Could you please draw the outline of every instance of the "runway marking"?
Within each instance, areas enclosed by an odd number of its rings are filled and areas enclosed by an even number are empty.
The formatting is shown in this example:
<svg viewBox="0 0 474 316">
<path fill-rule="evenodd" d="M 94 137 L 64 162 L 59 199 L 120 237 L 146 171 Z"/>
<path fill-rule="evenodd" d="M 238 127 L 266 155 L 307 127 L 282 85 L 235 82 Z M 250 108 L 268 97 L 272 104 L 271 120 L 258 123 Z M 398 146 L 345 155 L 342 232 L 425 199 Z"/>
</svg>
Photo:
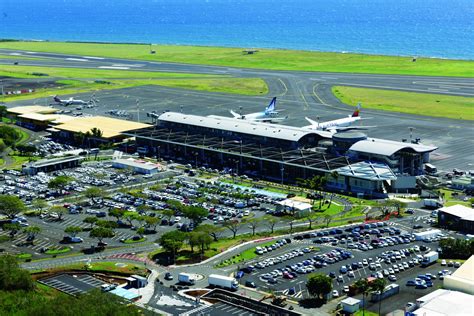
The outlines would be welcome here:
<svg viewBox="0 0 474 316">
<path fill-rule="evenodd" d="M 428 88 L 429 91 L 445 92 L 448 92 L 448 90 L 442 89 L 432 88 Z"/>
<path fill-rule="evenodd" d="M 86 56 L 82 56 L 83 58 L 92 59 L 101 60 L 106 59 L 101 57 Z"/>
<path fill-rule="evenodd" d="M 113 69 L 126 70 L 130 69 L 129 67 L 125 67 L 111 66 L 100 66 L 96 68 L 105 69 Z"/>
<path fill-rule="evenodd" d="M 22 56 L 22 54 L 20 53 L 11 53 L 8 55 L 17 56 Z"/>
<path fill-rule="evenodd" d="M 146 65 L 142 64 L 114 64 L 111 66 L 116 67 L 142 67 Z"/>
<path fill-rule="evenodd" d="M 363 84 L 345 83 L 341 82 L 337 85 L 355 86 L 384 89 L 402 91 L 413 91 L 425 93 L 429 93 L 429 91 L 421 89 L 417 89 L 400 87 L 401 88 L 387 86 L 369 85 Z M 461 95 L 474 96 L 474 94 L 472 93 L 466 93 L 456 92 L 455 95 Z M 445 91 L 440 91 L 440 94 L 444 94 L 449 93 L 448 91 L 444 92 Z"/>
<path fill-rule="evenodd" d="M 314 85 L 313 90 L 314 91 L 312 91 L 315 97 L 319 100 L 321 104 L 328 106 L 330 106 L 330 105 L 325 103 L 319 96 L 316 92 L 316 89 L 319 84 L 315 84 L 317 85 Z"/>
<path fill-rule="evenodd" d="M 288 89 L 286 85 L 282 79 L 280 78 L 278 78 L 278 79 L 283 86 L 285 90 L 285 92 L 279 96 L 283 96 L 287 94 L 288 93 Z"/>
<path fill-rule="evenodd" d="M 87 59 L 75 58 L 67 58 L 64 60 L 77 61 L 82 61 L 86 62 L 88 61 Z"/>
</svg>

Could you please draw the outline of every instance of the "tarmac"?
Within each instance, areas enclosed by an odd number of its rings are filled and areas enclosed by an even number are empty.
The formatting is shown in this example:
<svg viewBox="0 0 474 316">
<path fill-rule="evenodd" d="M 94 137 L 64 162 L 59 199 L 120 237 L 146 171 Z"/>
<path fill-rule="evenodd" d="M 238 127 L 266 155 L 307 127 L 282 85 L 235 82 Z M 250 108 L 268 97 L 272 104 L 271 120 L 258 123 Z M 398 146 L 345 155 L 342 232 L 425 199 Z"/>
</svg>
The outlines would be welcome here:
<svg viewBox="0 0 474 316">
<path fill-rule="evenodd" d="M 130 115 L 130 119 L 148 122 L 146 112 L 180 111 L 191 114 L 230 116 L 229 110 L 245 113 L 251 113 L 263 110 L 274 95 L 278 98 L 277 109 L 284 109 L 283 115 L 289 115 L 283 124 L 298 126 L 309 125 L 304 117 L 319 118 L 324 121 L 340 118 L 351 114 L 354 108 L 341 103 L 331 92 L 332 85 L 343 85 L 413 92 L 419 92 L 474 97 L 474 79 L 470 78 L 335 73 L 277 71 L 210 66 L 104 58 L 99 59 L 82 56 L 33 52 L 25 52 L 0 49 L 1 54 L 15 53 L 44 58 L 43 60 L 20 60 L 21 65 L 110 69 L 227 75 L 235 77 L 257 77 L 265 80 L 269 88 L 269 95 L 255 96 L 236 95 L 153 86 L 145 86 L 96 92 L 96 96 L 100 101 L 95 109 L 83 109 L 84 113 L 102 115 L 111 110 L 126 110 Z M 362 117 L 370 117 L 370 120 L 364 120 L 363 125 L 376 126 L 365 131 L 369 137 L 382 138 L 399 141 L 420 138 L 422 143 L 439 147 L 431 156 L 433 164 L 441 170 L 449 171 L 455 168 L 466 170 L 474 169 L 474 124 L 470 121 L 430 117 L 373 110 L 362 109 Z M 50 105 L 51 100 L 42 98 L 25 101 L 10 102 L 7 106 L 29 105 L 33 103 Z M 61 95 L 61 98 L 73 97 L 86 100 L 91 97 L 91 93 L 73 95 Z M 12 64 L 12 59 L 0 60 L 0 64 Z"/>
</svg>

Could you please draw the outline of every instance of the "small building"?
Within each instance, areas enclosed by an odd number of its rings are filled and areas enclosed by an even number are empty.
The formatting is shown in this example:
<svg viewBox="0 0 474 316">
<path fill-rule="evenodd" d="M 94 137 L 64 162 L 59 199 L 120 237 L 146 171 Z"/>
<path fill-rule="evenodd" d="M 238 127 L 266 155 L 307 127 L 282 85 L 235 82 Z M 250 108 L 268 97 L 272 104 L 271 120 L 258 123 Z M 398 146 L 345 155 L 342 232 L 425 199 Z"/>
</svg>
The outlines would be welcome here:
<svg viewBox="0 0 474 316">
<path fill-rule="evenodd" d="M 471 234 L 474 233 L 474 210 L 471 208 L 459 204 L 455 205 L 441 208 L 438 211 L 438 222 L 439 226 L 445 228 Z"/>
<path fill-rule="evenodd" d="M 418 308 L 409 315 L 422 316 L 471 316 L 473 313 L 473 302 L 474 296 L 460 292 L 441 289 L 439 289 L 416 300 Z"/>
<path fill-rule="evenodd" d="M 341 301 L 341 305 L 344 312 L 352 314 L 357 312 L 359 309 L 361 304 L 361 300 L 353 298 L 354 297 L 349 297 Z"/>
<path fill-rule="evenodd" d="M 140 294 L 136 293 L 133 292 L 121 287 L 118 287 L 108 292 L 116 295 L 128 301 L 129 301 L 133 302 L 138 300 L 142 297 Z"/>
<path fill-rule="evenodd" d="M 71 168 L 77 167 L 80 163 L 83 158 L 81 157 L 73 156 L 71 157 L 66 157 L 51 159 L 47 159 L 29 163 L 25 164 L 22 169 L 22 173 L 29 175 L 35 175 L 40 172 L 51 172 Z"/>
<path fill-rule="evenodd" d="M 444 277 L 443 283 L 443 287 L 446 289 L 458 291 L 468 294 L 474 295 L 474 256 L 471 256 L 464 264 L 453 273 Z"/>
<path fill-rule="evenodd" d="M 467 176 L 463 176 L 456 178 L 454 178 L 450 181 L 452 182 L 451 187 L 458 190 L 473 189 L 474 187 L 474 177 L 465 175 Z"/>
<path fill-rule="evenodd" d="M 117 159 L 113 160 L 112 167 L 119 169 L 128 169 L 134 172 L 142 174 L 154 174 L 158 173 L 161 169 L 161 165 L 141 160 L 138 160 L 131 158 L 127 159 Z"/>
<path fill-rule="evenodd" d="M 296 215 L 300 217 L 305 215 L 311 212 L 312 205 L 311 204 L 296 200 L 292 199 L 287 199 L 277 202 L 277 206 L 276 211 L 285 212 L 295 213 Z"/>
<path fill-rule="evenodd" d="M 148 279 L 144 277 L 137 275 L 131 275 L 130 277 L 126 278 L 127 280 L 127 287 L 140 288 L 141 288 L 145 287 L 148 283 Z"/>
<path fill-rule="evenodd" d="M 401 287 L 397 284 L 393 283 L 385 287 L 382 293 L 373 291 L 371 294 L 370 302 L 377 302 L 386 298 L 394 295 L 399 293 Z"/>
<path fill-rule="evenodd" d="M 418 240 L 425 240 L 429 238 L 437 237 L 440 233 L 441 235 L 441 231 L 439 230 L 433 229 L 435 230 L 429 230 L 421 232 L 414 233 L 415 239 Z"/>
</svg>

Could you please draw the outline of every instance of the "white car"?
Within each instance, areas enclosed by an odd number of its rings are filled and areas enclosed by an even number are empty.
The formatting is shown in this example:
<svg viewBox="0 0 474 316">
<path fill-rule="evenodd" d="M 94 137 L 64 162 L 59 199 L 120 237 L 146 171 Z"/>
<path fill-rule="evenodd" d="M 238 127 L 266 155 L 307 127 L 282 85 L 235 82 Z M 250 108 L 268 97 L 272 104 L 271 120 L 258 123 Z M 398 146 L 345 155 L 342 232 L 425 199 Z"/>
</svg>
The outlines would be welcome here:
<svg viewBox="0 0 474 316">
<path fill-rule="evenodd" d="M 446 266 L 447 264 L 446 260 L 443 259 L 441 262 L 441 266 Z"/>
<path fill-rule="evenodd" d="M 332 296 L 335 298 L 339 297 L 339 294 L 337 290 L 333 290 L 332 292 Z"/>
</svg>

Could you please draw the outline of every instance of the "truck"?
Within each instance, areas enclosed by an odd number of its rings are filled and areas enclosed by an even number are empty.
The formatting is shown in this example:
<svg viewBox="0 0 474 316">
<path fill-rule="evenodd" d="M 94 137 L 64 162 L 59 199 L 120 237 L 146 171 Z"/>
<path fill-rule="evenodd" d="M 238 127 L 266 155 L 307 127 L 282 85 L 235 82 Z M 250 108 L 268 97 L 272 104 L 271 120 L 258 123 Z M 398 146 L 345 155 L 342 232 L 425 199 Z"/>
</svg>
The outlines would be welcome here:
<svg viewBox="0 0 474 316">
<path fill-rule="evenodd" d="M 423 202 L 423 207 L 429 209 L 437 209 L 443 207 L 443 205 L 439 200 L 433 199 L 424 199 Z"/>
<path fill-rule="evenodd" d="M 183 273 L 179 273 L 178 276 L 178 282 L 183 284 L 194 285 L 195 283 L 194 275 L 193 274 Z"/>
<path fill-rule="evenodd" d="M 239 287 L 239 285 L 236 279 L 232 277 L 224 276 L 223 275 L 211 274 L 208 278 L 208 282 L 210 287 L 217 287 L 233 291 L 236 291 Z"/>
<path fill-rule="evenodd" d="M 426 267 L 434 263 L 439 259 L 439 255 L 438 252 L 434 251 L 430 251 L 423 256 L 423 260 L 421 261 L 421 265 L 422 267 Z"/>
</svg>

